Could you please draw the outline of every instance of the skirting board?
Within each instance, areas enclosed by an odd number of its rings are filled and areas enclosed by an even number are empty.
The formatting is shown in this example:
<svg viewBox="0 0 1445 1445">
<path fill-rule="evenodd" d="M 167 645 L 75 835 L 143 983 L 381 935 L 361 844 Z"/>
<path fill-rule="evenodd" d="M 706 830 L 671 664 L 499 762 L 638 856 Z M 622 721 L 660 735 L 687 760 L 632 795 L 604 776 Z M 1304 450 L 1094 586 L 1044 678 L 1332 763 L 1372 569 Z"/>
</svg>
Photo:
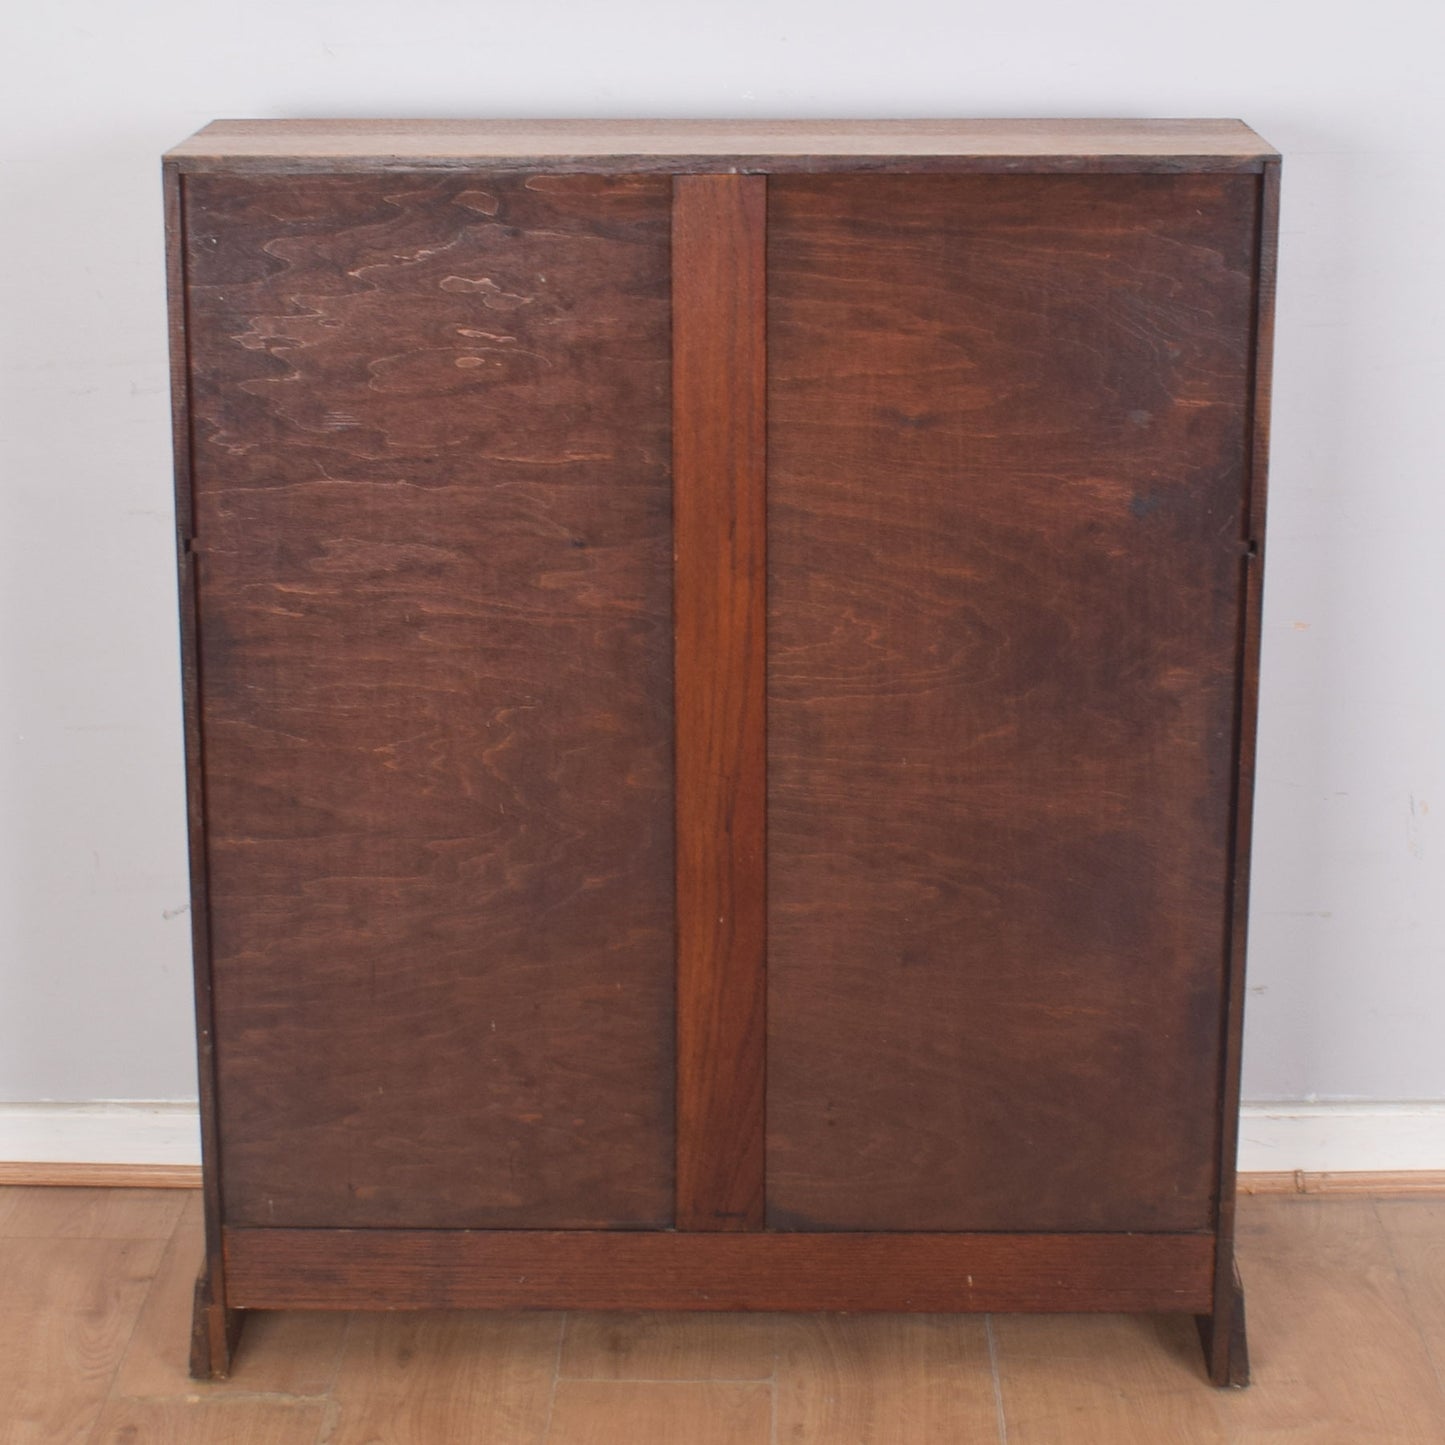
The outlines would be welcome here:
<svg viewBox="0 0 1445 1445">
<path fill-rule="evenodd" d="M 194 1184 L 199 1163 L 199 1126 L 194 1102 L 0 1103 L 0 1182 L 19 1182 L 19 1171 L 28 1171 L 28 1183 L 48 1172 L 54 1182 L 119 1183 L 123 1174 L 134 1173 L 152 1183 Z M 1246 1105 L 1242 1111 L 1239 1168 L 1242 1175 L 1259 1177 L 1256 1185 L 1242 1178 L 1241 1189 L 1247 1193 L 1276 1188 L 1265 1177 L 1279 1180 L 1278 1189 L 1291 1188 L 1297 1176 L 1445 1174 L 1445 1101 L 1386 1103 L 1259 1103 Z"/>
<path fill-rule="evenodd" d="M 199 1115 L 195 1101 L 127 1101 L 67 1103 L 48 1102 L 0 1104 L 0 1164 L 49 1164 L 67 1166 L 160 1166 L 198 1169 L 200 1161 Z"/>
<path fill-rule="evenodd" d="M 1445 1171 L 1445 1101 L 1413 1102 L 1327 1103 L 1251 1103 L 1242 1107 L 1238 1167 L 1242 1174 L 1283 1173 L 1320 1174 L 1434 1172 Z"/>
</svg>

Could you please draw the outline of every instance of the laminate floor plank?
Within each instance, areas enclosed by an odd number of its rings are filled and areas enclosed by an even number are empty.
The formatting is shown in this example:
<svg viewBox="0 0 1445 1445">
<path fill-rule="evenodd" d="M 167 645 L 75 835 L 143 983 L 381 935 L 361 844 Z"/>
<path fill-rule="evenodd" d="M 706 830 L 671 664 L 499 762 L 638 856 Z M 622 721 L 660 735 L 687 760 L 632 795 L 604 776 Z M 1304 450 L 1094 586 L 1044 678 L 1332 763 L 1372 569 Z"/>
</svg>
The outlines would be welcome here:
<svg viewBox="0 0 1445 1445">
<path fill-rule="evenodd" d="M 1192 1445 L 1222 1445 L 1232 1439 L 1214 1388 L 1204 1379 L 1199 1341 L 1191 1318 L 1175 1316 L 1043 1315 L 993 1317 L 1008 1445 L 1158 1445 L 1185 1441 Z"/>
<path fill-rule="evenodd" d="M 225 1398 L 236 1392 L 276 1394 L 300 1397 L 324 1396 L 330 1393 L 349 1316 L 338 1312 L 259 1312 L 248 1316 L 229 1380 L 215 1383 L 193 1381 L 187 1371 L 194 1287 L 204 1253 L 198 1194 L 188 1200 L 146 1299 L 116 1379 L 113 1394 L 128 1397 L 163 1397 L 185 1395 Z"/>
<path fill-rule="evenodd" d="M 13 1186 L 0 1189 L 0 1238 L 88 1238 L 165 1240 L 170 1236 L 193 1192 L 181 1190 Z"/>
<path fill-rule="evenodd" d="M 0 1279 L 5 1307 L 0 1312 L 0 1445 L 69 1445 L 86 1441 L 106 1396 L 163 1250 L 161 1242 L 138 1240 L 21 1238 L 0 1240 Z"/>
<path fill-rule="evenodd" d="M 997 1411 L 985 1320 L 980 1316 L 900 1315 L 780 1316 L 777 1376 L 777 1445 L 954 1445 L 958 1442 L 993 1442 L 998 1436 Z"/>
<path fill-rule="evenodd" d="M 1238 1250 L 1247 1299 L 1254 1385 L 1245 1392 L 1225 1392 L 1221 1400 L 1238 1442 L 1287 1441 L 1294 1445 L 1435 1445 L 1445 1439 L 1445 1402 L 1372 1200 L 1367 1198 L 1288 1196 L 1274 1201 L 1246 1200 L 1240 1203 Z"/>
<path fill-rule="evenodd" d="M 560 1380 L 545 1445 L 771 1445 L 773 1388 L 768 1384 L 747 1382 L 656 1382 Z M 841 1439 L 829 1445 L 846 1445 Z"/>
<path fill-rule="evenodd" d="M 562 1313 L 398 1313 L 355 1314 L 346 1340 L 333 1390 L 338 1412 L 328 1445 L 542 1445 L 555 1378 L 563 1318 Z"/>
<path fill-rule="evenodd" d="M 1248 1304 L 1254 1385 L 1244 1392 L 1205 1389 L 1192 1322 L 1182 1317 L 1064 1316 L 994 1318 L 1008 1445 L 1154 1445 L 1158 1442 L 1233 1445 L 1286 1441 L 1296 1445 L 1434 1445 L 1445 1439 L 1445 1405 L 1382 1230 L 1369 1199 L 1286 1197 L 1241 1200 L 1239 1251 Z"/>
<path fill-rule="evenodd" d="M 633 1314 L 581 1312 L 568 1315 L 559 1373 L 560 1378 L 612 1380 L 770 1380 L 773 1376 L 777 1318 L 768 1314 L 683 1313 L 653 1312 Z"/>
<path fill-rule="evenodd" d="M 233 1399 L 202 1399 L 194 1397 L 171 1400 L 112 1400 L 97 1423 L 86 1445 L 316 1445 L 325 1423 L 326 1407 L 322 1403 L 239 1396 Z"/>
<path fill-rule="evenodd" d="M 1445 1383 L 1445 1200 L 1405 1199 L 1379 1199 L 1375 1207 L 1413 1315 L 1436 1372 L 1437 1380 Z"/>
</svg>

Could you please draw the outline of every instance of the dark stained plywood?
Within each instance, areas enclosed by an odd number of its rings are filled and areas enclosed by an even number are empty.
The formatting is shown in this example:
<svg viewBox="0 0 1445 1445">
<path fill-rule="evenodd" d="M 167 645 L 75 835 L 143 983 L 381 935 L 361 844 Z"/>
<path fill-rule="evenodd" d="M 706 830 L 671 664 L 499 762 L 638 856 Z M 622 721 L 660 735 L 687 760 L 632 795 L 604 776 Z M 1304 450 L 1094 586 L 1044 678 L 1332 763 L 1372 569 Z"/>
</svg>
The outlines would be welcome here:
<svg viewBox="0 0 1445 1445">
<path fill-rule="evenodd" d="M 1172 1230 L 1212 1228 L 1218 1165 L 1222 995 L 1226 955 L 1258 180 L 1250 176 L 1087 176 L 772 178 L 769 191 L 769 1223 L 780 1229 Z"/>
<path fill-rule="evenodd" d="M 627 176 L 482 178 L 439 177 L 188 178 L 186 216 L 200 690 L 224 1213 L 231 1224 L 591 1227 L 667 1224 L 672 1214 L 673 971 L 668 182 Z"/>
<path fill-rule="evenodd" d="M 677 177 L 673 213 L 673 316 L 677 946 L 677 1227 L 684 1229 L 758 1229 L 764 1220 L 765 992 L 765 426 L 765 178 L 720 175 Z"/>
</svg>

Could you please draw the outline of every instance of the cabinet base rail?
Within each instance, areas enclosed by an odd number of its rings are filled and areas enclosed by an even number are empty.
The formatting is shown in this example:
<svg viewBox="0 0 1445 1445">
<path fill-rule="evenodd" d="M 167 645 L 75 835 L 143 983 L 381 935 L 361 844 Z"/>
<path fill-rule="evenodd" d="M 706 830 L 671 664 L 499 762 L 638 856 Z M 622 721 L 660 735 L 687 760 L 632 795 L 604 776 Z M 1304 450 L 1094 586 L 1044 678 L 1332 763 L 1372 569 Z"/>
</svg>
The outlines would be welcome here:
<svg viewBox="0 0 1445 1445">
<path fill-rule="evenodd" d="M 1223 1313 L 1214 1297 L 1216 1238 L 1210 1233 L 709 1233 L 598 1231 L 497 1231 L 304 1228 L 229 1228 L 223 1232 L 223 1257 L 213 1275 L 203 1274 L 197 1293 L 191 1372 L 201 1379 L 227 1376 L 245 1311 L 255 1309 L 498 1309 L 980 1312 L 1179 1312 L 1198 1316 L 1210 1373 L 1216 1384 L 1242 1384 L 1249 1378 L 1238 1275 Z M 225 1291 L 223 1306 L 208 1279 Z M 1215 1339 L 1216 1322 L 1228 1332 Z"/>
<path fill-rule="evenodd" d="M 231 1228 L 223 1233 L 226 1304 L 241 1308 L 487 1308 L 886 1311 L 1208 1311 L 1211 1307 L 1216 1242 L 1211 1234 L 875 1233 L 732 1233 Z"/>
</svg>

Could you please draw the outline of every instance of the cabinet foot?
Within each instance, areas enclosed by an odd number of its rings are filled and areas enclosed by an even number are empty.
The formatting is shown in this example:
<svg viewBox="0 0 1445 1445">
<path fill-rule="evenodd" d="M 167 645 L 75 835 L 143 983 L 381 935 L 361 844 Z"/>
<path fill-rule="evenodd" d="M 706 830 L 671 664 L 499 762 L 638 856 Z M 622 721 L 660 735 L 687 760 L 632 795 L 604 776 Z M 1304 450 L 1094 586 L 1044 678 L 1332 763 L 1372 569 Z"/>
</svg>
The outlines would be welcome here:
<svg viewBox="0 0 1445 1445">
<path fill-rule="evenodd" d="M 219 1380 L 228 1377 L 239 1339 L 243 1318 L 242 1311 L 228 1308 L 214 1300 L 210 1277 L 204 1271 L 196 1282 L 190 1347 L 190 1375 L 197 1380 Z"/>
<path fill-rule="evenodd" d="M 1213 1384 L 1220 1387 L 1244 1387 L 1251 1381 L 1247 1342 L 1245 1298 L 1237 1267 L 1231 1274 L 1231 1286 L 1225 1297 L 1218 1300 L 1213 1314 L 1196 1316 L 1204 1351 L 1206 1369 Z"/>
</svg>

